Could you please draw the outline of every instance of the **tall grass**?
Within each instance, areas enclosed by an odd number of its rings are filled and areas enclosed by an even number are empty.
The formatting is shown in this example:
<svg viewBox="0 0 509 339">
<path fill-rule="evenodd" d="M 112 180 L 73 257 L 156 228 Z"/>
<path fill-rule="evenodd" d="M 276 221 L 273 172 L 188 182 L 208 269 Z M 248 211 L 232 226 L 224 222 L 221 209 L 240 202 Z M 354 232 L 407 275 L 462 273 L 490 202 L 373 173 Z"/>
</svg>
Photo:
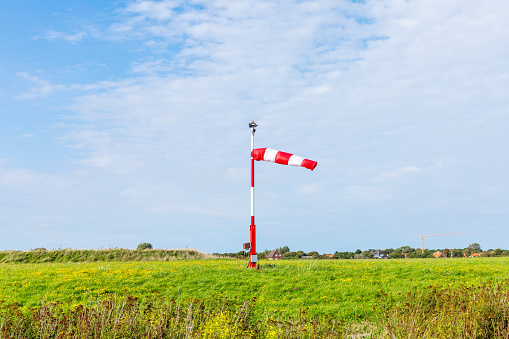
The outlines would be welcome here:
<svg viewBox="0 0 509 339">
<path fill-rule="evenodd" d="M 210 258 L 213 256 L 191 249 L 174 249 L 170 250 L 160 249 L 130 250 L 132 249 L 113 248 L 115 249 L 88 250 L 66 249 L 61 249 L 48 251 L 44 249 L 39 249 L 28 251 L 0 251 L 0 263 L 40 263 L 55 262 L 59 263 L 76 262 L 97 262 L 120 261 L 169 261 L 181 259 L 201 259 Z"/>
<path fill-rule="evenodd" d="M 355 333 L 360 327 L 348 327 L 346 323 L 329 316 L 320 317 L 307 315 L 306 310 L 302 311 L 297 318 L 254 320 L 252 316 L 256 301 L 255 298 L 241 302 L 224 298 L 215 298 L 207 300 L 189 299 L 178 302 L 172 299 L 156 298 L 149 302 L 142 302 L 137 298 L 129 296 L 125 298 L 110 298 L 85 306 L 70 307 L 59 302 L 47 303 L 23 313 L 16 304 L 4 305 L 0 308 L 0 338 L 7 338 L 319 338 L 344 338 Z"/>
<path fill-rule="evenodd" d="M 337 319 L 332 315 L 312 315 L 305 308 L 292 316 L 282 317 L 266 312 L 262 319 L 253 316 L 257 307 L 256 298 L 242 301 L 223 297 L 177 300 L 156 296 L 148 302 L 132 296 L 113 296 L 91 302 L 86 306 L 66 304 L 61 302 L 45 303 L 38 307 L 27 309 L 0 301 L 0 338 L 350 338 L 407 338 L 462 339 L 467 338 L 488 339 L 509 338 L 509 282 L 499 283 L 487 283 L 480 286 L 465 286 L 455 289 L 432 286 L 424 288 L 414 288 L 405 294 L 391 295 L 382 291 L 373 315 L 362 320 L 348 320 Z"/>
<path fill-rule="evenodd" d="M 379 332 L 379 337 L 398 338 L 453 338 L 457 339 L 470 338 L 484 339 L 495 338 L 509 338 L 509 282 L 499 283 L 489 282 L 479 286 L 463 286 L 454 289 L 437 286 L 431 286 L 419 289 L 415 287 L 407 293 L 396 295 L 387 294 L 382 292 L 380 299 L 381 307 L 378 314 Z"/>
</svg>

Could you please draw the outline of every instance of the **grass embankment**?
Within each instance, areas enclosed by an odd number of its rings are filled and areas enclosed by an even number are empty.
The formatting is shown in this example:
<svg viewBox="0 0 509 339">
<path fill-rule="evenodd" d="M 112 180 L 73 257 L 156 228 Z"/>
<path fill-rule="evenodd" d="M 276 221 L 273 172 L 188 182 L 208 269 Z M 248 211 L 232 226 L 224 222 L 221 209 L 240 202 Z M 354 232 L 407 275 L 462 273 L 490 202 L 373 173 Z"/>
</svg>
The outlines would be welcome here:
<svg viewBox="0 0 509 339">
<path fill-rule="evenodd" d="M 121 261 L 167 261 L 181 259 L 203 259 L 210 256 L 196 250 L 184 249 L 175 249 L 171 250 L 157 249 L 133 250 L 129 249 L 116 248 L 114 249 L 92 250 L 61 249 L 48 251 L 43 249 L 27 251 L 0 251 L 0 263 L 45 263 L 54 262 L 58 263 L 79 262 L 98 262 Z"/>
</svg>

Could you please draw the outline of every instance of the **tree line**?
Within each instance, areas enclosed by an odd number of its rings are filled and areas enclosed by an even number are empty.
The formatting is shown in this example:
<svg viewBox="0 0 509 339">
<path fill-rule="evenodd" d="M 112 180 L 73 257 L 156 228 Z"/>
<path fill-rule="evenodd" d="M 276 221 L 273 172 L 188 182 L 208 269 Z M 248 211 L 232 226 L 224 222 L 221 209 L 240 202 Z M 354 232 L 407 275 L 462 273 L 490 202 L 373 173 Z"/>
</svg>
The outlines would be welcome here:
<svg viewBox="0 0 509 339">
<path fill-rule="evenodd" d="M 416 258 L 435 258 L 434 253 L 439 251 L 443 253 L 443 256 L 450 258 L 467 257 L 474 255 L 484 257 L 498 257 L 509 256 L 509 250 L 504 250 L 499 248 L 495 249 L 489 249 L 484 252 L 478 243 L 473 243 L 464 248 L 448 249 L 429 249 L 413 248 L 409 246 L 403 246 L 398 248 L 374 249 L 363 250 L 359 249 L 353 252 L 347 251 L 337 251 L 333 253 L 320 253 L 316 251 L 306 252 L 300 250 L 292 252 L 288 246 L 283 246 L 277 249 L 282 255 L 282 259 L 372 259 L 377 257 L 376 253 L 383 253 L 383 257 L 389 259 Z M 230 258 L 244 259 L 249 257 L 249 252 L 245 251 L 241 251 L 236 253 L 214 253 L 214 256 Z M 259 258 L 267 258 L 271 250 L 266 250 L 257 253 Z"/>
</svg>

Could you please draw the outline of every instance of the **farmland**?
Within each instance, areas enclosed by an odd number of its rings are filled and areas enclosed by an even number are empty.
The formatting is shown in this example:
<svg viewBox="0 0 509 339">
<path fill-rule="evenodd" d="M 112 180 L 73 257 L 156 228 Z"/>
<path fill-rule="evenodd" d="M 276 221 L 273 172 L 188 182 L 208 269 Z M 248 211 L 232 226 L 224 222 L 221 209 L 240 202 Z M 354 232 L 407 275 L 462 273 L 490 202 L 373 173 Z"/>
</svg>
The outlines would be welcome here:
<svg viewBox="0 0 509 339">
<path fill-rule="evenodd" d="M 275 317 L 299 314 L 301 309 L 308 308 L 310 314 L 326 315 L 331 314 L 338 318 L 349 320 L 371 316 L 378 297 L 383 293 L 397 296 L 412 289 L 433 286 L 455 289 L 465 286 L 478 286 L 489 281 L 502 282 L 509 278 L 509 258 L 460 258 L 439 260 L 431 259 L 384 260 L 303 260 L 272 262 L 261 261 L 261 271 L 245 269 L 245 261 L 221 259 L 133 262 L 97 262 L 22 264 L 0 264 L 0 299 L 7 303 L 17 302 L 24 309 L 40 305 L 42 301 L 60 301 L 73 306 L 112 296 L 132 295 L 141 298 L 151 298 L 155 295 L 170 299 L 181 300 L 188 298 L 208 299 L 220 296 L 231 299 L 246 300 L 257 297 L 255 317 L 260 318 L 266 316 Z"/>
</svg>

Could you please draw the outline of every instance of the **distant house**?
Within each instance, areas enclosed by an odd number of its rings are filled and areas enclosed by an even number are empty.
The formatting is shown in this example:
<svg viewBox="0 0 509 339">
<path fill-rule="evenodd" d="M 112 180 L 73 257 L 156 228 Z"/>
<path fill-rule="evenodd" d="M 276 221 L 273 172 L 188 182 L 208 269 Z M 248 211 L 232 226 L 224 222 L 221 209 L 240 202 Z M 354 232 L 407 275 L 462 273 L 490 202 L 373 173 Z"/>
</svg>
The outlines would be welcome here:
<svg viewBox="0 0 509 339">
<path fill-rule="evenodd" d="M 446 258 L 446 254 L 445 256 L 444 252 L 440 251 L 438 251 L 434 253 L 433 252 L 433 256 L 436 258 Z"/>
<path fill-rule="evenodd" d="M 481 253 L 473 253 L 468 257 L 480 257 L 481 255 Z"/>
<path fill-rule="evenodd" d="M 377 250 L 371 250 L 371 252 L 373 255 L 373 259 L 385 259 L 388 257 L 382 252 L 383 251 L 379 249 Z"/>
<path fill-rule="evenodd" d="M 278 250 L 273 250 L 268 254 L 267 258 L 270 260 L 277 260 L 281 259 L 282 255 L 281 254 Z"/>
</svg>

